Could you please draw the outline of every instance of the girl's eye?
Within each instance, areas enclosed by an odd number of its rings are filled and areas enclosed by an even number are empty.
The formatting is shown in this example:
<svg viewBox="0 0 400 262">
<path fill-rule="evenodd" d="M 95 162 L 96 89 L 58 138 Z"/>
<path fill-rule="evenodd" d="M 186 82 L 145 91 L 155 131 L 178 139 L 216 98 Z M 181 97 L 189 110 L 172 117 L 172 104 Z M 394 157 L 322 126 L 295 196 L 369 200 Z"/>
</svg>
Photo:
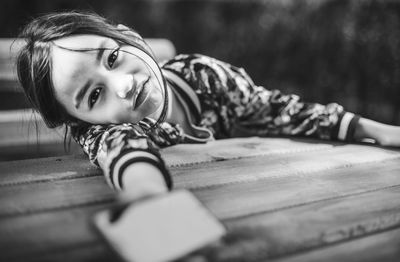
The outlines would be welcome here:
<svg viewBox="0 0 400 262">
<path fill-rule="evenodd" d="M 89 108 L 92 108 L 97 101 L 101 92 L 101 88 L 97 88 L 93 90 L 89 96 L 88 102 L 89 104 Z"/>
<path fill-rule="evenodd" d="M 112 51 L 108 57 L 107 62 L 108 65 L 111 69 L 114 65 L 114 64 L 118 57 L 119 53 L 119 48 L 118 48 L 113 51 Z"/>
</svg>

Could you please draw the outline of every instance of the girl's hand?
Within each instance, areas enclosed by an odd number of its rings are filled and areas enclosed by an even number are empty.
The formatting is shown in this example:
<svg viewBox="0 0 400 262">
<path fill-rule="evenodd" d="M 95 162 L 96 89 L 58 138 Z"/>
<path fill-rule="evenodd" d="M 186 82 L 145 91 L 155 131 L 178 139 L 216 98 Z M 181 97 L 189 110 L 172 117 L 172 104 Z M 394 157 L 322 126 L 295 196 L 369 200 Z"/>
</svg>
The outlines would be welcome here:
<svg viewBox="0 0 400 262">
<path fill-rule="evenodd" d="M 376 141 L 376 143 L 382 146 L 395 147 L 400 147 L 400 126 L 394 126 L 381 123 L 365 118 L 361 118 L 358 123 L 356 127 L 355 133 L 354 137 L 356 141 L 361 141 L 367 139 L 372 139 Z"/>
<path fill-rule="evenodd" d="M 160 170 L 156 167 L 146 162 L 136 162 L 127 167 L 124 171 L 122 175 L 122 184 L 125 186 L 119 197 L 119 200 L 126 203 L 153 196 L 169 192 L 163 176 Z"/>
<path fill-rule="evenodd" d="M 378 139 L 378 144 L 384 146 L 396 147 L 400 147 L 400 127 L 396 126 L 394 126 L 386 125 L 386 126 L 380 135 Z"/>
</svg>

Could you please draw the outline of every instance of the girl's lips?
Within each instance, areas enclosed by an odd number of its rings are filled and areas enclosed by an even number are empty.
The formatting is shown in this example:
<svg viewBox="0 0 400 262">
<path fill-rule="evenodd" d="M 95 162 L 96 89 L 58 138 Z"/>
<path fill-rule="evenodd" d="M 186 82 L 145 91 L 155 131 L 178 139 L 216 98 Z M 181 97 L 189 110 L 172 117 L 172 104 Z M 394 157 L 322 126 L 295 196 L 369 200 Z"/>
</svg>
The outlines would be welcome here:
<svg viewBox="0 0 400 262">
<path fill-rule="evenodd" d="M 134 95 L 134 110 L 135 110 L 146 100 L 150 93 L 149 91 L 150 91 L 147 85 L 146 85 L 150 79 L 150 75 L 146 80 L 142 82 L 142 83 L 138 88 L 138 93 L 135 97 Z"/>
</svg>

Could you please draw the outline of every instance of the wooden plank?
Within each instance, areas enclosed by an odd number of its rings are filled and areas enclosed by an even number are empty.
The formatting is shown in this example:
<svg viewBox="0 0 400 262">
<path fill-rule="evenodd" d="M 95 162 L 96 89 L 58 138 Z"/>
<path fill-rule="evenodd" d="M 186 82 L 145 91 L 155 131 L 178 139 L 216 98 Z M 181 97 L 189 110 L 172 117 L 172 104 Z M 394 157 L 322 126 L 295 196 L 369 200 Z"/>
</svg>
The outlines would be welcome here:
<svg viewBox="0 0 400 262">
<path fill-rule="evenodd" d="M 47 128 L 41 117 L 36 113 L 32 112 L 32 110 L 27 109 L 25 110 L 16 110 L 0 111 L 0 160 L 2 161 L 12 159 L 35 158 L 42 156 L 46 156 L 67 154 L 64 150 L 64 138 L 65 128 L 61 128 L 51 129 Z M 76 154 L 81 151 L 80 147 L 72 140 L 70 144 L 70 149 L 69 154 Z"/>
<path fill-rule="evenodd" d="M 323 246 L 331 245 L 363 236 L 380 232 L 392 227 L 400 226 L 400 206 L 398 201 L 400 194 L 400 186 L 377 191 L 322 201 L 285 209 L 257 214 L 250 216 L 226 221 L 227 226 L 232 230 L 243 227 L 248 227 L 250 232 L 254 232 L 252 242 L 255 238 L 259 242 L 252 251 L 256 254 L 268 254 L 268 258 L 291 254 Z M 0 235 L 5 236 L 4 241 L 0 240 L 0 249 L 8 251 L 0 255 L 8 258 L 22 257 L 48 253 L 54 253 L 58 250 L 67 250 L 72 247 L 83 246 L 96 241 L 96 236 L 88 229 L 89 218 L 96 210 L 104 208 L 109 205 L 99 205 L 95 203 L 89 206 L 67 209 L 53 210 L 49 212 L 36 213 L 20 216 L 4 217 L 0 219 Z M 20 247 L 28 246 L 21 254 Z M 69 234 L 62 234 L 65 230 Z"/>
<path fill-rule="evenodd" d="M 174 167 L 179 166 L 191 166 L 220 161 L 254 157 L 280 155 L 301 153 L 305 153 L 313 151 L 321 151 L 333 148 L 335 146 L 344 144 L 330 141 L 324 141 L 312 139 L 264 138 L 258 137 L 252 137 L 248 138 L 236 138 L 216 140 L 203 144 L 181 144 L 165 148 L 161 150 L 163 156 L 167 164 Z"/>
<path fill-rule="evenodd" d="M 161 150 L 161 153 L 166 163 L 169 167 L 179 167 L 197 165 L 225 160 L 263 156 L 303 153 L 311 151 L 325 150 L 333 147 L 335 144 L 328 142 L 317 142 L 314 140 L 306 140 L 296 141 L 288 139 L 251 137 L 253 138 L 241 138 L 221 140 L 211 142 L 204 144 L 197 144 L 194 146 L 190 144 L 183 144 L 170 147 Z M 60 173 L 69 173 L 69 176 L 80 176 L 87 173 L 86 170 L 100 174 L 100 170 L 96 170 L 89 162 L 86 156 L 79 155 L 72 156 L 54 157 L 33 160 L 13 161 L 0 163 L 0 170 L 3 170 L 2 179 L 0 185 L 16 183 L 31 182 L 36 180 L 41 181 L 45 179 L 51 180 L 64 177 Z M 56 172 L 57 175 L 51 174 Z"/>
<path fill-rule="evenodd" d="M 313 203 L 309 205 L 290 209 L 279 212 L 265 213 L 228 222 L 231 228 L 242 226 L 258 227 L 263 226 L 268 231 L 268 239 L 272 251 L 278 250 L 288 252 L 294 252 L 290 244 L 302 243 L 301 248 L 309 248 L 314 246 L 305 246 L 304 243 L 314 244 L 319 242 L 312 239 L 316 237 L 324 244 L 331 244 L 342 239 L 332 236 L 333 230 L 322 230 L 339 228 L 335 231 L 344 236 L 350 236 L 352 231 L 353 237 L 360 237 L 353 232 L 360 232 L 369 234 L 386 228 L 377 226 L 376 221 L 388 221 L 382 226 L 392 226 L 400 221 L 400 216 L 397 212 L 397 219 L 386 220 L 381 218 L 387 217 L 391 214 L 396 215 L 395 211 L 399 212 L 397 204 L 389 200 L 398 199 L 400 188 L 394 189 L 368 193 L 361 196 L 330 200 L 323 203 Z M 87 221 L 82 220 L 82 216 L 86 218 L 100 207 L 92 207 L 85 210 L 79 208 L 75 210 L 63 210 L 51 213 L 43 213 L 7 218 L 2 218 L 0 226 L 0 235 L 7 237 L 5 242 L 0 241 L 0 247 L 6 247 L 1 250 L 7 250 L 8 256 L 20 255 L 18 245 L 31 247 L 34 253 L 43 248 L 42 252 L 50 252 L 54 249 L 61 249 L 60 245 L 69 246 L 75 240 L 75 246 L 82 241 L 82 245 L 93 240 L 93 232 L 88 232 L 84 225 Z M 369 231 L 362 232 L 360 225 L 368 225 L 372 225 Z M 348 234 L 343 233 L 346 225 L 348 225 Z M 68 234 L 58 234 L 66 229 L 68 229 Z M 15 254 L 13 252 L 7 245 L 15 248 Z M 30 252 L 26 248 L 23 252 Z M 353 212 L 348 212 L 350 207 Z M 276 250 L 276 246 L 281 247 Z M 62 228 L 59 228 L 61 222 Z M 35 247 L 39 243 L 39 247 Z"/>
<path fill-rule="evenodd" d="M 289 140 L 268 147 L 269 139 L 234 140 L 232 150 L 227 141 L 217 141 L 194 152 L 198 145 L 166 148 L 170 151 L 163 151 L 175 180 L 177 187 L 189 187 L 219 218 L 224 219 L 231 228 L 254 226 L 253 230 L 265 232 L 261 244 L 266 244 L 265 239 L 278 252 L 268 254 L 275 257 L 285 254 L 297 254 L 312 249 L 323 247 L 327 250 L 345 241 L 397 227 L 400 219 L 398 202 L 400 180 L 399 151 L 358 145 L 316 145 L 308 148 L 300 142 L 294 147 L 300 151 L 291 151 Z M 78 223 L 76 230 L 87 227 L 87 215 L 99 206 L 107 206 L 115 196 L 105 183 L 100 170 L 90 165 L 82 155 L 40 160 L 15 161 L 0 163 L 0 170 L 5 171 L 0 187 L 0 236 L 0 249 L 8 250 L 7 238 L 13 239 L 21 248 L 40 238 L 27 252 L 19 256 L 16 249 L 10 248 L 6 261 L 17 260 L 25 257 L 40 258 L 54 259 L 63 261 L 61 253 L 74 254 L 71 250 L 80 244 L 87 245 L 89 250 L 98 243 L 90 234 L 85 238 L 74 232 L 74 223 Z M 65 225 L 64 230 L 70 230 L 63 239 L 60 235 L 63 231 L 59 223 Z M 86 251 L 77 251 L 76 255 L 85 257 Z M 58 242 L 50 243 L 52 238 L 59 238 Z M 262 248 L 259 244 L 254 250 L 258 252 Z M 189 154 L 187 162 L 180 160 Z"/>
<path fill-rule="evenodd" d="M 2 86 L 7 86 L 7 90 L 1 90 L 0 105 L 0 112 L 3 111 L 9 110 L 24 109 L 31 108 L 31 106 L 24 94 L 21 92 L 23 92 L 19 85 L 19 83 L 15 81 L 11 81 L 3 80 L 0 79 L 0 90 Z"/>
<path fill-rule="evenodd" d="M 175 182 L 178 187 L 184 187 L 197 188 L 255 181 L 266 179 L 281 178 L 285 176 L 294 176 L 299 178 L 305 174 L 311 173 L 322 172 L 339 168 L 343 168 L 372 163 L 379 163 L 386 160 L 399 159 L 400 155 L 400 151 L 360 145 L 343 145 L 321 150 L 314 150 L 306 153 L 282 154 L 275 154 L 264 156 L 249 158 L 245 158 L 232 161 L 226 161 L 210 163 L 203 163 L 200 168 L 190 165 L 177 170 L 175 175 L 180 178 Z M 214 155 L 214 152 L 207 152 L 207 154 Z M 221 157 L 218 151 L 218 157 Z"/>
<path fill-rule="evenodd" d="M 100 176 L 94 176 L 63 180 L 59 180 L 46 183 L 29 183 L 12 186 L 3 187 L 0 192 L 0 217 L 4 217 L 20 215 L 41 212 L 45 212 L 73 207 L 91 205 L 98 203 L 106 203 L 113 200 L 115 194 L 105 182 L 104 178 Z"/>
<path fill-rule="evenodd" d="M 400 259 L 400 229 L 395 229 L 393 230 L 376 234 L 359 239 L 343 243 L 329 247 L 295 255 L 294 256 L 268 261 L 283 262 L 314 262 L 324 261 L 328 262 L 330 261 L 334 262 L 338 261 L 355 262 L 361 261 L 366 262 L 374 262 L 378 261 L 393 262 L 398 262 Z"/>
<path fill-rule="evenodd" d="M 35 158 L 36 159 L 50 157 L 58 156 L 59 157 L 67 155 L 75 154 L 79 154 L 81 151 L 80 147 L 75 143 L 71 143 L 70 149 L 64 149 L 64 145 L 59 143 L 48 143 L 40 144 L 42 143 L 35 145 L 31 144 L 25 145 L 20 145 L 1 147 L 0 150 L 0 162 L 5 161 L 22 160 Z"/>
<path fill-rule="evenodd" d="M 0 147 L 20 145 L 34 145 L 46 143 L 57 143 L 63 146 L 64 134 L 64 128 L 51 129 L 47 128 L 39 114 L 31 111 L 33 110 L 11 110 L 9 111 L 0 111 Z"/>
<path fill-rule="evenodd" d="M 253 215 L 262 212 L 268 212 L 285 208 L 289 208 L 317 201 L 321 201 L 346 196 L 354 195 L 400 185 L 400 168 L 398 159 L 382 162 L 381 165 L 371 164 L 358 165 L 353 167 L 348 167 L 341 169 L 332 169 L 320 173 L 318 172 L 303 173 L 300 175 L 273 176 L 260 180 L 251 182 L 226 184 L 222 186 L 214 187 L 208 187 L 193 191 L 219 218 L 224 219 Z M 225 169 L 226 173 L 235 172 L 234 169 L 227 170 Z M 250 166 L 244 166 L 243 169 L 250 168 Z"/>
<path fill-rule="evenodd" d="M 215 162 L 198 165 L 176 167 L 171 169 L 177 188 L 188 188 L 193 189 L 196 195 L 212 210 L 221 218 L 232 218 L 279 208 L 300 205 L 308 202 L 371 191 L 400 184 L 400 167 L 397 155 L 390 151 L 379 154 L 373 154 L 375 160 L 368 159 L 366 154 L 359 154 L 356 159 L 360 161 L 358 165 L 352 165 L 347 160 L 344 164 L 333 157 L 330 149 L 325 155 L 318 152 L 318 156 L 312 156 L 317 152 L 311 152 L 305 156 L 301 154 L 282 155 L 273 157 L 269 156 Z M 55 180 L 51 181 L 45 180 L 34 183 L 20 181 L 14 184 L 5 184 L 0 193 L 0 204 L 3 208 L 0 212 L 0 216 L 7 216 L 40 210 L 46 210 L 62 206 L 66 207 L 101 201 L 108 201 L 112 194 L 101 176 L 85 175 L 79 175 L 73 171 L 69 173 L 63 172 L 50 175 Z M 332 167 L 321 161 L 326 158 L 334 159 Z M 321 163 L 322 169 L 316 169 L 314 161 Z M 70 166 L 68 170 L 75 170 L 77 166 Z M 30 196 L 42 201 L 34 201 Z M 310 167 L 303 161 L 309 161 Z M 382 162 L 375 163 L 376 159 Z M 46 178 L 44 173 L 41 178 Z M 57 180 L 56 175 L 61 176 Z M 214 176 L 208 177 L 209 173 Z M 195 181 L 188 180 L 188 177 Z"/>
<path fill-rule="evenodd" d="M 102 245 L 102 241 L 92 228 L 91 223 L 91 218 L 94 213 L 110 206 L 102 204 L 76 208 L 72 209 L 65 209 L 56 211 L 39 213 L 21 216 L 17 216 L 0 219 L 0 251 L 0 261 L 12 261 L 32 257 L 38 258 L 56 254 L 60 252 L 66 254 L 71 253 L 73 250 L 85 247 L 92 251 L 94 246 Z M 67 261 L 64 256 L 63 261 Z M 103 250 L 106 250 L 103 245 Z"/>
<path fill-rule="evenodd" d="M 342 154 L 341 150 L 348 153 L 339 159 L 332 159 L 334 165 L 329 168 L 335 168 L 348 165 L 350 161 L 346 158 L 357 152 L 362 152 L 358 160 L 358 164 L 369 161 L 376 161 L 396 157 L 397 151 L 361 145 L 346 145 L 325 141 L 319 141 L 307 139 L 297 140 L 278 138 L 264 138 L 254 137 L 250 138 L 239 138 L 213 141 L 206 144 L 197 144 L 194 146 L 189 144 L 185 144 L 169 147 L 161 150 L 161 153 L 168 166 L 173 168 L 180 167 L 176 172 L 176 176 L 184 175 L 178 180 L 183 184 L 187 183 L 185 179 L 190 180 L 207 180 L 203 176 L 193 175 L 188 170 L 196 169 L 203 167 L 203 164 L 211 164 L 209 168 L 213 168 L 212 163 L 228 160 L 259 157 L 263 156 L 269 158 L 264 165 L 274 165 L 290 172 L 294 170 L 302 170 L 308 167 L 303 164 L 298 169 L 296 165 L 291 165 L 289 169 L 286 163 L 292 160 L 291 158 L 287 159 L 285 156 L 300 154 L 305 156 L 301 159 L 307 160 L 309 167 L 316 169 L 314 161 L 307 158 L 324 154 L 329 156 L 324 158 L 325 162 L 329 162 L 330 158 L 329 154 Z M 31 181 L 31 179 L 43 179 L 42 175 L 46 176 L 50 179 L 55 179 L 50 173 L 55 172 L 61 173 L 70 171 L 76 174 L 81 174 L 84 170 L 93 168 L 84 156 L 65 156 L 63 157 L 56 157 L 33 160 L 15 161 L 0 163 L 0 169 L 4 171 L 2 177 L 3 183 L 12 183 L 25 181 Z M 205 183 L 195 182 L 200 186 L 207 186 L 210 180 L 213 184 L 218 184 L 219 179 L 230 178 L 223 173 L 220 178 L 211 173 L 213 180 L 208 179 Z M 328 166 L 320 166 L 321 170 L 328 168 Z M 227 162 L 226 166 L 228 169 L 231 162 Z M 297 162 L 302 161 L 296 156 Z M 325 151 L 329 149 L 335 149 L 332 151 Z M 245 177 L 251 179 L 250 175 Z M 31 176 L 33 172 L 36 176 Z"/>
<path fill-rule="evenodd" d="M 82 154 L 78 155 L 74 155 L 58 157 L 53 157 L 38 159 L 33 159 L 14 161 L 0 162 L 0 170 L 2 170 L 0 177 L 0 188 L 10 186 L 22 184 L 40 183 L 84 177 L 95 176 L 102 176 L 102 173 L 100 169 L 89 162 L 87 156 Z"/>
<path fill-rule="evenodd" d="M 223 208 L 217 208 L 219 216 L 225 218 L 238 216 L 253 212 L 261 212 L 265 209 L 264 200 L 260 202 L 259 193 L 269 199 L 275 199 L 274 203 L 270 202 L 268 206 L 278 206 L 293 198 L 294 194 L 304 195 L 305 199 L 326 195 L 326 197 L 347 194 L 353 190 L 362 192 L 368 190 L 398 184 L 398 176 L 393 176 L 393 172 L 398 171 L 398 152 L 376 148 L 371 148 L 367 151 L 360 152 L 354 160 L 349 162 L 351 156 L 357 148 L 344 146 L 322 151 L 313 151 L 306 155 L 302 154 L 288 154 L 238 159 L 234 161 L 220 161 L 192 166 L 180 166 L 171 169 L 177 188 L 181 187 L 198 189 L 211 187 L 208 194 L 202 195 L 205 190 L 196 193 L 207 202 L 213 203 L 211 197 L 217 198 L 219 203 L 225 203 Z M 5 187 L 2 191 L 2 197 L 5 207 L 0 213 L 7 216 L 16 212 L 33 212 L 35 207 L 34 203 L 19 205 L 18 199 L 12 199 L 16 192 L 23 199 L 31 194 L 42 194 L 44 199 L 46 194 L 57 196 L 57 191 L 76 187 L 76 191 L 82 190 L 83 194 L 87 191 L 100 194 L 107 188 L 102 177 L 92 178 L 90 176 L 99 174 L 99 170 L 93 168 L 82 159 L 76 162 L 71 158 L 65 162 L 52 157 L 52 163 L 29 161 L 4 163 L 6 175 L 2 186 L 18 184 L 14 187 Z M 276 198 L 272 194 L 277 190 L 273 188 L 281 184 L 286 188 L 285 197 Z M 247 193 L 247 199 L 253 200 L 248 204 L 230 192 L 242 192 Z M 79 194 L 72 197 L 70 204 L 77 205 L 82 204 Z M 41 208 L 51 208 L 65 202 L 62 198 Z M 64 180 L 57 182 L 56 186 L 41 185 L 48 180 Z M 393 161 L 378 163 L 382 166 L 376 166 L 375 161 L 394 158 Z M 383 173 L 378 177 L 372 168 L 380 168 Z M 294 203 L 285 203 L 291 205 L 298 204 L 301 198 L 296 197 Z M 25 180 L 15 179 L 25 173 Z M 22 167 L 22 163 L 29 164 L 30 168 Z M 347 184 L 343 186 L 336 186 L 343 181 Z M 299 184 L 304 188 L 299 192 Z M 89 182 L 82 178 L 88 176 Z M 11 197 L 11 201 L 6 201 L 7 197 Z M 338 175 L 337 168 L 342 168 Z M 81 178 L 78 183 L 74 178 Z M 332 157 L 340 153 L 340 157 Z M 66 177 L 72 181 L 64 181 Z M 386 175 L 386 179 L 381 178 Z"/>
<path fill-rule="evenodd" d="M 227 226 L 232 230 L 243 227 L 254 233 L 254 239 L 265 242 L 259 250 L 254 250 L 254 254 L 261 253 L 267 256 L 263 259 L 290 255 L 294 257 L 300 253 L 356 239 L 400 227 L 400 186 L 381 190 L 320 201 L 312 202 L 308 204 L 261 213 L 226 221 Z"/>
<path fill-rule="evenodd" d="M 51 250 L 54 252 L 45 251 L 44 253 L 36 254 L 33 256 L 26 256 L 22 257 L 18 256 L 18 258 L 13 257 L 12 261 L 35 262 L 42 262 L 46 261 L 51 262 L 58 262 L 65 261 L 63 262 L 78 261 L 90 261 L 103 262 L 118 261 L 119 258 L 115 255 L 113 251 L 104 243 L 97 243 L 89 243 L 81 244 L 78 246 L 70 246 L 64 249 L 56 250 Z"/>
</svg>

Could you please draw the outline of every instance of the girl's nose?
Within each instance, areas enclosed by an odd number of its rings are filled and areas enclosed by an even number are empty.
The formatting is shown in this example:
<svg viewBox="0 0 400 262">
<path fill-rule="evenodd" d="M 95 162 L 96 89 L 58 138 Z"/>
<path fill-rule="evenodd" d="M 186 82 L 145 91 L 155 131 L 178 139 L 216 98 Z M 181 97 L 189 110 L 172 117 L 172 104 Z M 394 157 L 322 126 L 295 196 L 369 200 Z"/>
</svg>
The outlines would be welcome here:
<svg viewBox="0 0 400 262">
<path fill-rule="evenodd" d="M 114 80 L 118 83 L 114 83 L 116 86 L 116 92 L 118 96 L 118 97 L 123 98 L 123 99 L 127 97 L 127 94 L 131 91 L 134 86 L 134 79 L 132 75 L 128 74 L 117 78 L 117 80 Z"/>
</svg>

